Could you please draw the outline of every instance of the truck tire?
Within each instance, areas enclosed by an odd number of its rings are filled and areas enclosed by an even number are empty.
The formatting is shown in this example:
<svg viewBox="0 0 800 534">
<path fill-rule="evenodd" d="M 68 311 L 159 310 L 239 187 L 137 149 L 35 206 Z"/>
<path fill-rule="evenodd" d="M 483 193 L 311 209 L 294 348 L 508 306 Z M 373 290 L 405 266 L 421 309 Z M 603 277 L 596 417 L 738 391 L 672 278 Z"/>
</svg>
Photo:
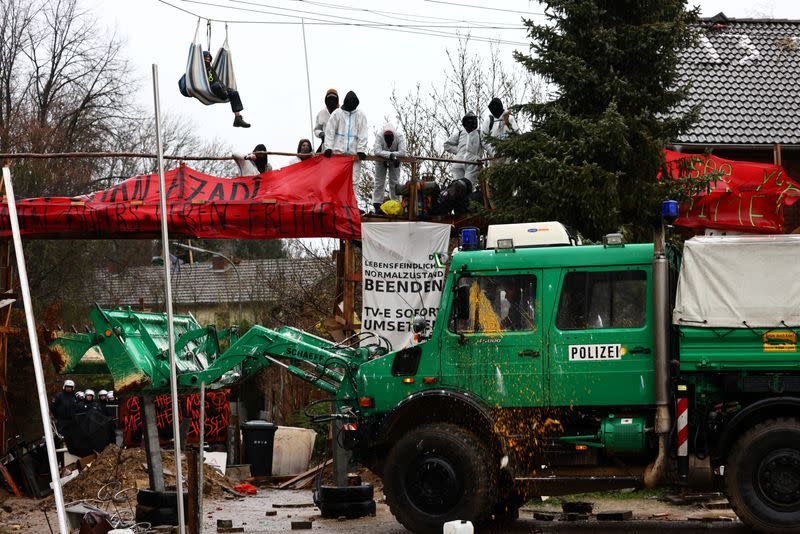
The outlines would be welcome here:
<svg viewBox="0 0 800 534">
<path fill-rule="evenodd" d="M 177 491 L 166 491 L 162 492 L 146 489 L 142 489 L 137 492 L 137 503 L 144 506 L 152 508 L 177 508 Z M 188 491 L 183 491 L 183 500 L 185 506 L 188 499 Z"/>
<path fill-rule="evenodd" d="M 757 532 L 772 534 L 783 534 L 798 531 L 800 524 L 800 420 L 792 417 L 783 417 L 765 421 L 747 430 L 732 448 L 725 465 L 725 489 L 732 508 L 743 522 Z"/>
<path fill-rule="evenodd" d="M 374 492 L 372 484 L 362 484 L 358 486 L 320 486 L 318 498 L 321 503 L 331 504 L 340 503 L 346 503 L 370 501 L 374 498 Z"/>
<path fill-rule="evenodd" d="M 388 454 L 384 471 L 384 490 L 386 501 L 397 520 L 409 530 L 416 533 L 441 533 L 444 522 L 459 519 L 483 522 L 489 520 L 495 499 L 497 474 L 486 446 L 472 433 L 457 425 L 446 423 L 435 423 L 423 425 L 410 431 L 397 442 Z"/>
<path fill-rule="evenodd" d="M 320 514 L 322 518 L 331 519 L 335 519 L 341 517 L 352 519 L 368 516 L 376 516 L 376 504 L 374 500 L 367 500 L 358 502 L 338 502 L 324 503 L 319 506 L 320 510 Z"/>
</svg>

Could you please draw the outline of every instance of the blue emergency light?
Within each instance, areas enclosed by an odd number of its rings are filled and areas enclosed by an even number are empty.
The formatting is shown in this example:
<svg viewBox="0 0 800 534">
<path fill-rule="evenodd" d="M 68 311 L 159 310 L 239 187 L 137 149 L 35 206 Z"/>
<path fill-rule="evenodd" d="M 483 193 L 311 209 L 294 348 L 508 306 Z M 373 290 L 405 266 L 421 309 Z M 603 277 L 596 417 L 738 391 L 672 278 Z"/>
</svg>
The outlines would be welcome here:
<svg viewBox="0 0 800 534">
<path fill-rule="evenodd" d="M 662 202 L 661 211 L 662 218 L 669 224 L 672 224 L 679 216 L 679 205 L 677 201 L 673 200 L 666 200 Z"/>
<path fill-rule="evenodd" d="M 461 229 L 460 242 L 460 250 L 478 250 L 479 246 L 479 232 L 478 228 L 471 227 Z"/>
</svg>

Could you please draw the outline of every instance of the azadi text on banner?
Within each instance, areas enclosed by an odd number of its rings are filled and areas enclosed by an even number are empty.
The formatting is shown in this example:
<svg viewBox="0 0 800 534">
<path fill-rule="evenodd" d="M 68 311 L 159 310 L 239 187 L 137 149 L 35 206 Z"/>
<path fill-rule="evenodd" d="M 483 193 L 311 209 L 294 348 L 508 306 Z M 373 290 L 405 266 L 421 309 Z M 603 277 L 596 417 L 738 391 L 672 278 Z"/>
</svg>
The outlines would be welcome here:
<svg viewBox="0 0 800 534">
<path fill-rule="evenodd" d="M 227 178 L 207 175 L 183 165 L 165 173 L 169 232 L 171 237 L 196 238 L 270 239 L 305 237 L 330 237 L 344 239 L 360 239 L 360 215 L 352 185 L 352 156 L 335 156 L 331 158 L 318 157 L 254 176 Z M 75 197 L 30 198 L 18 200 L 17 207 L 22 235 L 27 238 L 149 238 L 160 236 L 159 189 L 157 174 L 132 177 L 104 190 Z M 0 238 L 11 235 L 7 204 L 3 201 L 0 205 Z"/>
<path fill-rule="evenodd" d="M 436 317 L 445 281 L 445 270 L 436 259 L 435 254 L 445 254 L 449 243 L 450 225 L 424 222 L 398 222 L 394 223 L 362 223 L 362 288 L 363 292 L 362 329 L 385 337 L 390 341 L 394 351 L 413 344 L 412 320 L 416 314 L 428 320 L 432 329 Z"/>
</svg>

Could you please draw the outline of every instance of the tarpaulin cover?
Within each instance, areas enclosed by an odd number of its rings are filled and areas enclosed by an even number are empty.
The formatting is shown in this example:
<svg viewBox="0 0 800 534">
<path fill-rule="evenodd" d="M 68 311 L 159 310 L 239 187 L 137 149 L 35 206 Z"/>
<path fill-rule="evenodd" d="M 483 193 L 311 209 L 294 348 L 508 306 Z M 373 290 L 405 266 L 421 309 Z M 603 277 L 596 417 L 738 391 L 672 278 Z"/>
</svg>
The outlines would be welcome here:
<svg viewBox="0 0 800 534">
<path fill-rule="evenodd" d="M 791 205 L 800 198 L 800 184 L 792 180 L 779 165 L 729 160 L 718 157 L 665 151 L 666 163 L 676 165 L 672 173 L 677 174 L 677 161 L 686 158 L 693 158 L 691 174 L 695 176 L 716 171 L 722 174 L 713 184 L 710 193 L 702 193 L 681 206 L 679 219 L 675 221 L 676 226 L 697 229 L 715 229 L 746 232 L 783 233 L 784 206 Z"/>
<path fill-rule="evenodd" d="M 224 178 L 207 175 L 182 165 L 165 173 L 169 232 L 172 237 L 205 238 L 266 239 L 308 237 L 360 238 L 360 216 L 352 184 L 352 156 L 335 156 L 330 158 L 316 157 L 276 170 L 249 177 Z M 21 231 L 24 237 L 53 238 L 151 238 L 160 236 L 159 183 L 157 174 L 132 177 L 108 189 L 73 198 L 61 197 L 20 199 L 17 204 Z M 0 236 L 10 236 L 9 208 L 5 202 L 0 205 Z"/>
<path fill-rule="evenodd" d="M 681 326 L 743 328 L 744 326 L 772 328 L 784 325 L 793 326 L 800 324 L 800 235 L 778 235 L 771 236 L 695 237 L 685 242 L 673 319 L 674 323 Z"/>
</svg>

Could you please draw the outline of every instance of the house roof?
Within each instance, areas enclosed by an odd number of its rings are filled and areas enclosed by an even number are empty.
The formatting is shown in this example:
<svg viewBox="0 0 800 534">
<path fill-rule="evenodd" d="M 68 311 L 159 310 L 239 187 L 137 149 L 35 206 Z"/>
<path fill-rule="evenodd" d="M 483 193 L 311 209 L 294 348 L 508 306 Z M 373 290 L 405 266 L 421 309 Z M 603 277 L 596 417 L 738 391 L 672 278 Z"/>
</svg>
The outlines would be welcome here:
<svg viewBox="0 0 800 534">
<path fill-rule="evenodd" d="M 698 122 L 678 139 L 677 143 L 723 144 L 800 144 L 800 20 L 763 19 L 728 19 L 721 13 L 714 17 L 702 20 L 695 28 L 699 32 L 697 43 L 682 54 L 678 67 L 680 84 L 690 83 L 690 95 L 675 111 L 684 112 L 698 102 L 703 104 Z"/>
<path fill-rule="evenodd" d="M 333 272 L 331 261 L 314 258 L 284 258 L 278 259 L 241 260 L 236 267 L 241 281 L 241 296 L 236 271 L 228 265 L 224 268 L 216 268 L 212 262 L 185 263 L 174 265 L 172 271 L 172 283 L 173 301 L 175 305 L 220 304 L 237 303 L 241 297 L 243 302 L 267 302 L 285 298 L 297 291 L 308 290 Z M 138 306 L 141 298 L 147 306 L 164 304 L 164 271 L 162 266 L 142 266 L 129 268 L 120 273 L 111 273 L 104 269 L 96 269 L 95 282 L 89 298 L 103 307 Z"/>
</svg>

